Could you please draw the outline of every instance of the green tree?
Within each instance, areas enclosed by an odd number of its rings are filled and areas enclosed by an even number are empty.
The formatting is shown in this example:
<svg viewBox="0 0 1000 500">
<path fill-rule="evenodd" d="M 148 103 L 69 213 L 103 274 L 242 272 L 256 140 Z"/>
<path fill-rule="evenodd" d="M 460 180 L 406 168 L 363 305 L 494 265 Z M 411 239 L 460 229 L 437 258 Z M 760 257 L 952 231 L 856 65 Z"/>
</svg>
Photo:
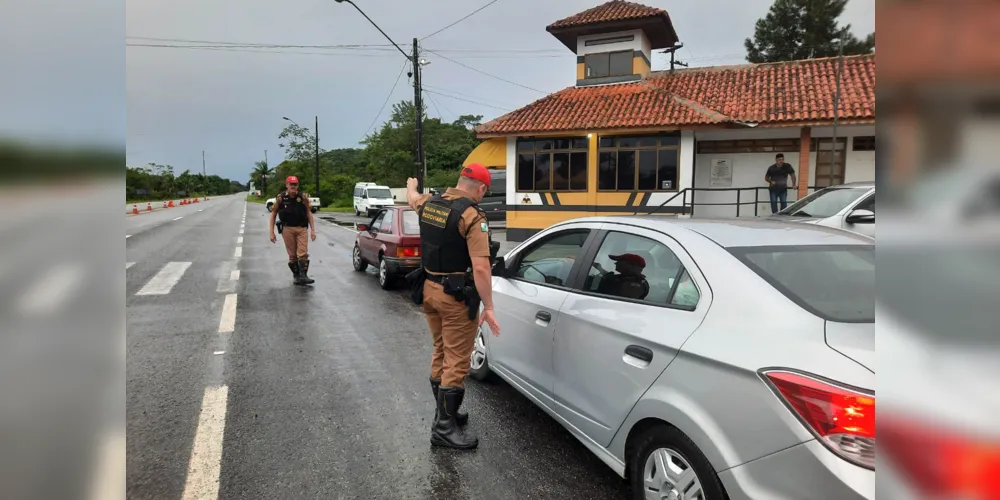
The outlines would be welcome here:
<svg viewBox="0 0 1000 500">
<path fill-rule="evenodd" d="M 843 36 L 845 55 L 872 53 L 875 47 L 874 32 L 867 36 L 864 40 L 860 40 L 850 33 L 850 25 L 838 26 L 837 20 L 843 12 L 848 0 L 776 0 L 764 17 L 757 20 L 753 39 L 747 38 L 744 43 L 747 53 L 746 59 L 750 62 L 757 63 L 787 61 L 814 58 L 838 56 L 838 39 Z"/>
<path fill-rule="evenodd" d="M 254 168 L 251 174 L 251 180 L 256 186 L 260 188 L 262 194 L 266 195 L 265 188 L 265 176 L 274 183 L 273 180 L 274 169 L 270 168 L 264 160 L 261 160 L 254 163 Z"/>
</svg>

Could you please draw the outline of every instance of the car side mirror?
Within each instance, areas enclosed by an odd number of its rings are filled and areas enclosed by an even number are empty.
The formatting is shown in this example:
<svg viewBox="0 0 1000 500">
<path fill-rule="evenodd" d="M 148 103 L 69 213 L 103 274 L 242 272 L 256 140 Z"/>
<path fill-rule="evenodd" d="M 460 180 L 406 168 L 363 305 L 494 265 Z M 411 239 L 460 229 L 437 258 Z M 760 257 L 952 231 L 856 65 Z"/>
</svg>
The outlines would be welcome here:
<svg viewBox="0 0 1000 500">
<path fill-rule="evenodd" d="M 395 195 L 393 195 L 393 200 L 396 200 L 397 198 L 397 196 Z"/>
<path fill-rule="evenodd" d="M 360 232 L 363 231 L 367 231 L 369 230 L 369 226 L 368 224 L 360 223 L 356 223 L 355 226 L 356 230 Z"/>
<path fill-rule="evenodd" d="M 493 276 L 505 278 L 507 270 L 505 260 L 503 256 L 498 256 L 494 261 L 491 273 Z"/>
<path fill-rule="evenodd" d="M 853 224 L 875 223 L 875 214 L 873 211 L 864 209 L 858 209 L 853 211 L 846 217 L 846 222 Z"/>
</svg>

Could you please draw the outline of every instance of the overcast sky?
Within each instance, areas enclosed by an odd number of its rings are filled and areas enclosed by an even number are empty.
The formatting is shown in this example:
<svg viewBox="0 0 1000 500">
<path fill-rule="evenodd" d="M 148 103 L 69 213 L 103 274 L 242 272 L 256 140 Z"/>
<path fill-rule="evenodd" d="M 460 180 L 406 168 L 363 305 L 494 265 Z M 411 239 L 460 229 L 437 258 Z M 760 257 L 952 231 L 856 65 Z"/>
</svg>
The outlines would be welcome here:
<svg viewBox="0 0 1000 500">
<path fill-rule="evenodd" d="M 179 170 L 201 170 L 201 153 L 206 151 L 207 171 L 245 182 L 254 161 L 262 159 L 266 149 L 272 166 L 284 158 L 277 137 L 287 116 L 309 128 L 318 114 L 321 148 L 355 147 L 377 116 L 376 128 L 388 116 L 389 108 L 378 114 L 406 60 L 395 49 L 251 48 L 216 50 L 132 46 L 126 48 L 127 164 L 154 162 L 174 165 Z M 599 4 L 601 0 L 498 0 L 475 15 L 420 43 L 425 52 L 424 83 L 435 92 L 427 102 L 429 114 L 450 121 L 460 114 L 483 114 L 484 121 L 533 101 L 544 94 L 486 76 L 452 62 L 448 58 L 533 89 L 550 92 L 575 84 L 575 55 L 544 30 L 549 23 Z M 285 45 L 380 45 L 388 43 L 351 5 L 328 0 L 126 0 L 126 32 L 128 44 L 181 45 L 185 43 L 158 39 Z M 648 0 L 642 3 L 667 10 L 684 45 L 679 57 L 695 66 L 745 63 L 743 39 L 752 35 L 755 20 L 765 14 L 772 0 Z M 355 0 L 405 51 L 411 50 L 412 39 L 425 37 L 485 4 L 490 0 Z M 840 23 L 850 23 L 859 38 L 874 30 L 874 0 L 851 0 Z M 392 94 L 390 103 L 413 98 L 412 85 L 404 72 Z M 669 56 L 654 54 L 653 70 L 665 68 Z"/>
</svg>

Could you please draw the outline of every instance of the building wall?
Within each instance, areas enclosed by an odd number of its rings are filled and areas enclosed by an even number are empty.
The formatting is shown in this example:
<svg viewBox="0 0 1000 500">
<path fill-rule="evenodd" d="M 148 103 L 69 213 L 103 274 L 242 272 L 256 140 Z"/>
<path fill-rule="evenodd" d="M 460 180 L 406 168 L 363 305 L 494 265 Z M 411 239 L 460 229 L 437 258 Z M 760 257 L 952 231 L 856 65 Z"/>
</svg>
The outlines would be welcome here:
<svg viewBox="0 0 1000 500">
<path fill-rule="evenodd" d="M 582 56 L 592 53 L 610 52 L 630 49 L 631 50 L 642 50 L 647 60 L 651 60 L 651 44 L 641 29 L 623 31 L 582 36 L 577 39 L 577 55 Z M 635 35 L 633 41 L 589 46 L 584 43 L 589 40 L 608 38 L 629 35 Z"/>
<path fill-rule="evenodd" d="M 767 167 L 774 163 L 774 157 L 778 152 L 719 154 L 696 154 L 694 174 L 696 190 L 694 194 L 695 205 L 694 215 L 700 217 L 755 217 L 755 201 L 757 205 L 756 215 L 766 215 L 770 213 L 769 197 L 764 177 Z M 838 126 L 837 137 L 847 137 L 845 164 L 845 182 L 875 181 L 875 152 L 867 151 L 853 152 L 853 136 L 874 136 L 875 126 Z M 786 139 L 799 139 L 801 131 L 799 127 L 762 129 L 703 131 L 697 132 L 697 140 Z M 711 164 L 714 158 L 723 158 L 731 160 L 733 167 L 732 188 L 760 188 L 737 191 L 702 191 L 701 188 L 710 188 Z M 799 150 L 782 151 L 786 162 L 792 165 L 798 175 L 802 169 L 798 163 Z M 809 153 L 809 162 L 807 186 L 815 186 L 816 151 Z M 832 127 L 812 128 L 812 138 L 828 138 L 833 136 Z M 737 203 L 748 203 L 740 206 L 739 213 L 734 205 L 709 206 L 708 203 Z M 796 189 L 788 192 L 789 204 L 798 198 Z"/>
</svg>

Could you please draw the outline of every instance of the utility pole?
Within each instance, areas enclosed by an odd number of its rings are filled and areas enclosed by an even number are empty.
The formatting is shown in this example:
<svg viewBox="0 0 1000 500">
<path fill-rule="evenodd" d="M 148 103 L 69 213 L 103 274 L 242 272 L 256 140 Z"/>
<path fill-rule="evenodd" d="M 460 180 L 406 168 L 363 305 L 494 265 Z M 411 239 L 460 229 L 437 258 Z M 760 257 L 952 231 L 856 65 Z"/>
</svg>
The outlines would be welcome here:
<svg viewBox="0 0 1000 500">
<path fill-rule="evenodd" d="M 202 153 L 203 165 L 203 176 L 207 175 L 206 174 L 205 159 L 205 152 L 203 149 Z"/>
<path fill-rule="evenodd" d="M 675 59 L 676 51 L 683 47 L 683 43 L 678 43 L 672 47 L 664 50 L 662 53 L 669 53 L 671 58 L 670 63 L 670 69 L 672 72 L 675 68 L 675 65 L 678 66 L 688 67 L 688 64 Z"/>
<path fill-rule="evenodd" d="M 315 131 L 314 129 L 315 137 L 315 191 L 314 196 L 319 196 L 320 186 L 320 171 L 319 167 L 320 163 L 319 151 L 318 120 L 318 114 L 315 118 Z"/>
<path fill-rule="evenodd" d="M 423 155 L 422 132 L 422 102 L 421 75 L 421 68 L 419 57 L 418 42 L 418 38 L 413 38 L 413 50 L 412 61 L 414 77 L 414 91 L 416 146 L 416 160 L 418 187 L 420 193 L 424 192 L 425 167 Z"/>
<path fill-rule="evenodd" d="M 843 47 L 844 33 L 841 33 L 839 44 L 838 69 L 836 79 L 836 88 L 834 96 L 834 109 L 833 136 L 831 146 L 830 173 L 831 177 L 835 171 L 834 168 L 837 151 L 837 132 L 839 112 L 839 105 L 841 86 L 841 78 L 843 71 Z M 845 149 L 844 154 L 846 154 L 846 142 Z"/>
</svg>

